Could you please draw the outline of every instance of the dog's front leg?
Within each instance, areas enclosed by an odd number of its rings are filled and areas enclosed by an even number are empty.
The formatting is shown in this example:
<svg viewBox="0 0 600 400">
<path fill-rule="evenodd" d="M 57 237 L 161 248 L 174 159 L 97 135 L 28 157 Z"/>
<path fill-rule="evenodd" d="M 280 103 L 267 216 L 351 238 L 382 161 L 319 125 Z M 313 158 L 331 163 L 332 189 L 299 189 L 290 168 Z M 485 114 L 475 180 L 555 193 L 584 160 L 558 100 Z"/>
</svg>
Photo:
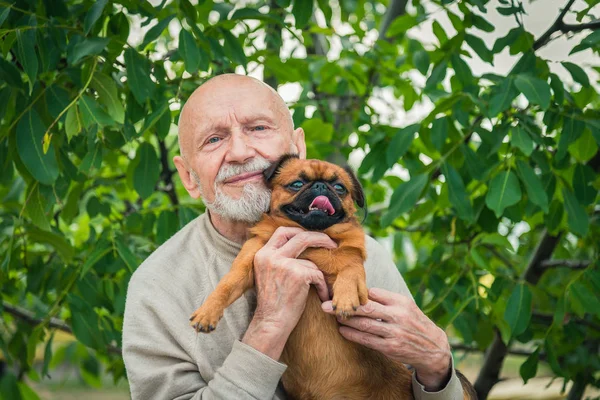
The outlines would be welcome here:
<svg viewBox="0 0 600 400">
<path fill-rule="evenodd" d="M 250 239 L 245 243 L 240 252 L 234 261 L 229 272 L 220 281 L 215 289 L 208 297 L 202 306 L 197 309 L 190 318 L 190 325 L 198 332 L 210 332 L 216 329 L 217 324 L 223 314 L 224 310 L 236 300 L 241 297 L 243 293 L 254 285 L 254 278 L 253 269 L 254 257 L 257 251 L 264 246 L 264 242 L 260 239 L 256 237 Z"/>
<path fill-rule="evenodd" d="M 367 303 L 368 299 L 368 292 L 366 284 L 366 279 L 364 267 L 361 259 L 357 260 L 353 259 L 343 265 L 339 270 L 333 284 L 333 293 L 332 306 L 338 316 L 342 318 L 346 318 L 352 316 L 357 309 L 359 305 L 363 305 Z"/>
</svg>

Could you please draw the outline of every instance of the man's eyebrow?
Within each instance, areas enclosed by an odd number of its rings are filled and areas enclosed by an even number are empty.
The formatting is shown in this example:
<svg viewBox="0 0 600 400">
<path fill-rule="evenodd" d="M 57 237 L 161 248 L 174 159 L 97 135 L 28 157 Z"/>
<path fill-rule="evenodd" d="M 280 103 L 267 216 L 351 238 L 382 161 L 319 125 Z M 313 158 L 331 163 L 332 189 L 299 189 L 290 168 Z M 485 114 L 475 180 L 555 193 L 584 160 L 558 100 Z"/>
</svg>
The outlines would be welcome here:
<svg viewBox="0 0 600 400">
<path fill-rule="evenodd" d="M 263 113 L 258 113 L 246 117 L 240 118 L 240 122 L 245 123 L 249 123 L 260 120 L 264 120 L 269 122 L 274 123 L 275 119 L 272 115 L 267 114 Z"/>
</svg>

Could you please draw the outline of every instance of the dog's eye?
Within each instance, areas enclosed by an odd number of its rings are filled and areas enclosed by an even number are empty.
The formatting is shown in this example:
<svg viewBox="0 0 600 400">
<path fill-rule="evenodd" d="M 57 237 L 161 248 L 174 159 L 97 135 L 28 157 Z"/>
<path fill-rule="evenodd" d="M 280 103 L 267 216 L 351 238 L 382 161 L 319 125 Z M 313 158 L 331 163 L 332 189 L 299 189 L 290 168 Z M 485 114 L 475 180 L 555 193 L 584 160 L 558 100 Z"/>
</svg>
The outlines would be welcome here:
<svg viewBox="0 0 600 400">
<path fill-rule="evenodd" d="M 345 193 L 346 189 L 344 186 L 338 183 L 338 184 L 333 185 L 333 187 L 337 192 L 341 194 Z"/>
<path fill-rule="evenodd" d="M 295 181 L 289 185 L 289 187 L 295 190 L 299 190 L 300 189 L 304 186 L 304 183 L 301 181 Z"/>
</svg>

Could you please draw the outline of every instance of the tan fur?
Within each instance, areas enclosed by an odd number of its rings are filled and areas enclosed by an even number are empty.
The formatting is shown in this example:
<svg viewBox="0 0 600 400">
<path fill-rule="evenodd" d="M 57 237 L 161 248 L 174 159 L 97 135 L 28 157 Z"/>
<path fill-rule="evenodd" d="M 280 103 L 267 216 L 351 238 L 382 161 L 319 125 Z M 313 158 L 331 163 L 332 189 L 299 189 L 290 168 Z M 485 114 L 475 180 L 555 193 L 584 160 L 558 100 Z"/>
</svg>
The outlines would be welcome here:
<svg viewBox="0 0 600 400">
<path fill-rule="evenodd" d="M 304 313 L 286 343 L 281 359 L 288 367 L 282 379 L 286 392 L 294 399 L 357 399 L 413 399 L 411 380 L 411 374 L 403 364 L 394 362 L 380 353 L 344 339 L 339 333 L 336 318 L 323 312 L 315 290 L 311 288 Z M 244 291 L 253 286 L 253 262 L 255 253 L 264 246 L 278 227 L 302 227 L 286 217 L 278 210 L 281 205 L 292 203 L 297 194 L 284 188 L 303 174 L 311 180 L 330 180 L 335 176 L 352 193 L 353 184 L 350 176 L 341 168 L 332 164 L 315 160 L 291 159 L 285 163 L 271 183 L 272 189 L 271 211 L 251 230 L 252 238 L 245 243 L 230 271 L 221 281 L 205 302 L 192 316 L 191 324 L 206 332 L 214 329 L 225 308 L 242 295 Z M 310 260 L 322 270 L 329 286 L 333 288 L 333 303 L 339 316 L 346 317 L 351 316 L 359 305 L 364 305 L 368 301 L 364 264 L 366 253 L 363 230 L 354 216 L 355 210 L 353 197 L 349 194 L 341 199 L 347 216 L 346 220 L 323 231 L 339 245 L 336 249 L 310 248 L 303 252 L 298 258 Z M 465 390 L 465 399 L 477 398 L 469 396 Z M 470 387 L 466 380 L 461 379 L 461 383 Z"/>
</svg>

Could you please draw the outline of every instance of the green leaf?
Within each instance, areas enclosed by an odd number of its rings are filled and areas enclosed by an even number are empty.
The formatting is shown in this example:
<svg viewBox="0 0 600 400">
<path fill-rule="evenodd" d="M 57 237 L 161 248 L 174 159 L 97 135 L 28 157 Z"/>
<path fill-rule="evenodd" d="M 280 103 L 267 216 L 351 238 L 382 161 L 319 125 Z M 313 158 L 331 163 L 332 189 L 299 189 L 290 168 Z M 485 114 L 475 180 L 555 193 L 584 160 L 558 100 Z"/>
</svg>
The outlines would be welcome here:
<svg viewBox="0 0 600 400">
<path fill-rule="evenodd" d="M 585 129 L 585 123 L 579 119 L 579 117 L 575 115 L 564 118 L 563 129 L 560 137 L 556 154 L 556 159 L 560 160 L 565 156 L 567 151 L 570 144 L 575 142 L 583 133 Z"/>
<path fill-rule="evenodd" d="M 520 368 L 520 374 L 523 380 L 524 384 L 527 384 L 528 380 L 536 376 L 538 365 L 539 359 L 540 347 L 538 347 L 523 363 Z"/>
<path fill-rule="evenodd" d="M 150 143 L 142 143 L 138 148 L 135 160 L 137 164 L 134 172 L 133 179 L 134 188 L 141 198 L 145 199 L 152 194 L 160 176 L 160 168 L 159 161 L 154 148 Z"/>
<path fill-rule="evenodd" d="M 393 192 L 388 210 L 382 217 L 381 222 L 382 227 L 387 227 L 400 215 L 407 212 L 413 208 L 419 198 L 421 193 L 426 185 L 429 181 L 429 174 L 421 174 L 412 178 L 407 182 L 400 184 Z"/>
<path fill-rule="evenodd" d="M 563 67 L 565 67 L 571 75 L 574 81 L 582 85 L 582 87 L 590 87 L 590 82 L 588 76 L 584 70 L 579 66 L 573 63 L 569 62 L 562 62 Z"/>
<path fill-rule="evenodd" d="M 514 77 L 507 77 L 502 80 L 501 85 L 496 85 L 492 91 L 492 95 L 490 99 L 488 117 L 496 117 L 499 113 L 503 112 L 509 108 L 513 100 L 519 93 L 514 85 Z"/>
<path fill-rule="evenodd" d="M 564 102 L 564 91 L 565 93 L 564 87 L 561 80 L 560 79 L 556 74 L 552 73 L 550 75 L 551 80 L 550 83 L 554 96 L 555 102 L 560 105 Z"/>
<path fill-rule="evenodd" d="M 169 112 L 169 105 L 166 101 L 156 107 L 156 108 L 149 116 L 145 118 L 143 127 L 140 133 L 142 135 L 155 126 L 161 119 L 165 113 Z M 163 139 L 165 138 L 160 138 Z"/>
<path fill-rule="evenodd" d="M 125 263 L 130 272 L 133 273 L 137 268 L 139 266 L 139 262 L 137 258 L 126 245 L 126 241 L 120 236 L 115 239 L 115 245 L 118 253 L 121 258 Z"/>
<path fill-rule="evenodd" d="M 442 166 L 442 172 L 446 178 L 446 181 L 448 185 L 449 195 L 450 202 L 456 209 L 458 217 L 467 222 L 472 223 L 476 217 L 468 195 L 466 191 L 464 183 L 460 175 L 452 166 L 445 162 Z"/>
<path fill-rule="evenodd" d="M 74 336 L 76 337 L 79 342 L 89 347 L 99 349 L 103 346 L 97 321 L 97 315 L 86 302 L 74 294 L 68 294 L 69 305 L 71 310 L 71 324 Z"/>
<path fill-rule="evenodd" d="M 34 183 L 28 190 L 25 201 L 25 211 L 32 223 L 46 231 L 50 231 L 51 227 L 49 221 L 45 208 L 45 199 L 41 196 L 38 183 Z"/>
<path fill-rule="evenodd" d="M 156 88 L 154 83 L 150 77 L 150 68 L 148 62 L 148 60 L 131 48 L 128 48 L 124 53 L 124 58 L 126 66 L 127 72 L 128 85 L 136 100 L 140 105 L 144 105 L 145 101 L 153 97 Z"/>
<path fill-rule="evenodd" d="M 80 273 L 80 279 L 82 279 L 92 267 L 96 264 L 107 254 L 113 250 L 109 243 L 105 241 L 101 241 L 92 251 L 86 258 Z"/>
<path fill-rule="evenodd" d="M 456 76 L 463 86 L 467 86 L 472 83 L 473 79 L 472 72 L 467 63 L 456 53 L 451 55 L 451 62 L 455 72 Z"/>
<path fill-rule="evenodd" d="M 239 40 L 232 34 L 228 31 L 222 29 L 222 33 L 224 38 L 224 49 L 226 54 L 230 60 L 240 65 L 246 66 L 247 60 L 243 47 Z"/>
<path fill-rule="evenodd" d="M 81 111 L 82 121 L 84 127 L 88 128 L 93 125 L 98 125 L 99 127 L 110 126 L 115 124 L 115 122 L 99 105 L 96 100 L 92 98 L 87 95 L 83 95 L 80 99 L 79 104 Z"/>
<path fill-rule="evenodd" d="M 7 8 L 0 8 L 2 10 L 0 13 L 0 27 L 8 17 L 8 16 L 10 13 L 11 8 L 9 7 L 5 7 Z"/>
<path fill-rule="evenodd" d="M 462 144 L 460 147 L 463 155 L 465 159 L 465 164 L 467 168 L 469 175 L 474 178 L 480 181 L 483 181 L 487 175 L 488 171 L 487 167 L 478 155 L 470 148 L 468 144 Z"/>
<path fill-rule="evenodd" d="M 91 30 L 94 26 L 97 21 L 100 17 L 105 7 L 109 0 L 98 0 L 95 1 L 86 15 L 84 22 L 84 31 L 87 36 Z"/>
<path fill-rule="evenodd" d="M 580 317 L 583 317 L 585 313 L 590 313 L 595 315 L 600 319 L 600 299 L 596 293 L 580 280 L 570 285 L 569 290 L 569 297 L 573 305 L 575 310 L 582 310 L 583 312 L 579 314 Z"/>
<path fill-rule="evenodd" d="M 533 151 L 534 147 L 534 142 L 526 131 L 520 126 L 516 126 L 511 129 L 511 144 L 516 147 L 522 151 L 525 156 L 530 156 Z"/>
<path fill-rule="evenodd" d="M 530 200 L 537 205 L 547 214 L 549 210 L 549 206 L 548 197 L 541 181 L 532 168 L 525 162 L 521 160 L 517 160 L 517 171 L 524 184 Z"/>
<path fill-rule="evenodd" d="M 200 53 L 197 45 L 192 34 L 184 29 L 181 29 L 179 37 L 179 51 L 183 59 L 186 71 L 191 74 L 195 73 L 198 69 L 200 62 Z"/>
<path fill-rule="evenodd" d="M 505 208 L 509 207 L 517 203 L 521 199 L 522 195 L 518 179 L 512 171 L 504 171 L 495 176 L 491 181 L 488 190 L 485 201 L 486 204 L 489 209 L 494 211 L 497 218 L 501 217 Z"/>
<path fill-rule="evenodd" d="M 528 286 L 523 283 L 517 284 L 508 300 L 504 316 L 510 327 L 511 331 L 511 337 L 513 338 L 523 333 L 528 327 L 532 311 L 532 295 Z"/>
<path fill-rule="evenodd" d="M 569 146 L 568 150 L 571 155 L 577 160 L 582 163 L 586 163 L 593 158 L 596 154 L 598 150 L 598 146 L 590 130 L 585 130 L 581 136 L 573 143 Z"/>
<path fill-rule="evenodd" d="M 530 103 L 540 105 L 545 110 L 549 108 L 551 95 L 550 88 L 547 82 L 538 78 L 525 74 L 518 74 L 515 80 L 515 85 L 519 91 L 524 94 Z"/>
<path fill-rule="evenodd" d="M 429 53 L 424 50 L 419 50 L 414 53 L 413 58 L 413 62 L 418 71 L 425 76 L 426 76 L 430 66 L 430 60 Z"/>
<path fill-rule="evenodd" d="M 561 202 L 557 200 L 553 200 L 550 205 L 548 214 L 544 216 L 544 222 L 549 232 L 556 232 L 561 223 L 563 218 L 564 210 L 563 206 Z"/>
<path fill-rule="evenodd" d="M 493 65 L 494 55 L 491 50 L 489 50 L 482 39 L 476 36 L 471 35 L 466 33 L 465 40 L 467 43 L 476 53 L 482 60 Z"/>
<path fill-rule="evenodd" d="M 20 73 L 14 64 L 5 60 L 4 58 L 0 57 L 0 81 L 6 82 L 8 84 L 19 89 L 22 88 L 23 84 Z"/>
<path fill-rule="evenodd" d="M 39 229 L 33 226 L 27 226 L 27 236 L 35 243 L 42 243 L 47 244 L 54 248 L 64 261 L 68 263 L 75 257 L 75 250 L 73 247 L 64 236 L 60 234 Z"/>
<path fill-rule="evenodd" d="M 52 359 L 52 345 L 55 334 L 55 330 L 50 336 L 50 337 L 46 344 L 44 354 L 44 359 L 41 373 L 43 378 L 44 377 L 48 377 L 49 366 Z"/>
<path fill-rule="evenodd" d="M 564 201 L 564 205 L 567 212 L 567 219 L 570 230 L 574 233 L 581 237 L 583 237 L 587 235 L 589 228 L 589 218 L 584 208 L 580 205 L 575 196 L 571 191 L 564 187 L 562 192 Z"/>
<path fill-rule="evenodd" d="M 449 121 L 448 117 L 444 117 L 437 119 L 432 123 L 431 134 L 431 140 L 435 148 L 439 151 L 441 151 L 444 144 L 446 140 L 448 135 L 449 125 Z"/>
<path fill-rule="evenodd" d="M 24 382 L 19 382 L 18 385 L 21 395 L 23 400 L 40 400 L 40 398 L 34 390 Z"/>
<path fill-rule="evenodd" d="M 68 142 L 75 136 L 79 134 L 83 129 L 83 125 L 81 117 L 77 105 L 74 105 L 67 111 L 65 125 L 65 133 L 66 131 Z"/>
<path fill-rule="evenodd" d="M 523 28 L 519 27 L 512 29 L 503 37 L 496 40 L 493 47 L 492 52 L 495 54 L 499 53 L 507 46 L 511 45 L 520 37 L 523 32 Z"/>
<path fill-rule="evenodd" d="M 420 124 L 413 124 L 399 130 L 394 137 L 391 142 L 386 152 L 386 159 L 388 167 L 393 166 L 408 150 L 414 139 L 415 135 L 420 128 Z"/>
<path fill-rule="evenodd" d="M 294 0 L 293 3 L 292 13 L 295 19 L 295 28 L 301 29 L 305 27 L 313 14 L 314 0 Z"/>
<path fill-rule="evenodd" d="M 110 77 L 96 71 L 91 81 L 90 86 L 98 92 L 98 101 L 106 107 L 109 115 L 117 122 L 120 124 L 124 123 L 125 110 L 118 94 L 117 87 L 114 80 Z"/>
<path fill-rule="evenodd" d="M 446 75 L 448 66 L 447 61 L 443 60 L 434 67 L 429 78 L 428 78 L 426 82 L 425 89 L 430 89 L 434 88 L 441 82 L 442 82 Z"/>
<path fill-rule="evenodd" d="M 158 217 L 156 229 L 157 243 L 161 244 L 168 240 L 169 238 L 179 230 L 179 221 L 177 215 L 174 211 L 162 211 Z"/>
<path fill-rule="evenodd" d="M 149 30 L 146 34 L 142 43 L 139 47 L 139 50 L 142 51 L 147 45 L 156 40 L 167 27 L 171 21 L 177 14 L 172 14 L 167 17 L 163 19 L 159 19 L 159 22 Z"/>
<path fill-rule="evenodd" d="M 58 166 L 52 143 L 45 154 L 42 147 L 44 134 L 47 131 L 38 114 L 33 107 L 22 117 L 17 126 L 17 131 L 16 140 L 18 153 L 21 160 L 33 177 L 40 182 L 47 185 L 52 185 L 56 180 L 59 174 Z"/>
<path fill-rule="evenodd" d="M 409 14 L 405 14 L 399 16 L 395 18 L 389 26 L 386 32 L 386 36 L 389 38 L 392 38 L 401 34 L 403 34 L 410 29 L 415 26 L 419 23 L 418 19 L 414 16 Z"/>
<path fill-rule="evenodd" d="M 68 55 L 67 60 L 69 64 L 75 64 L 79 61 L 88 56 L 100 54 L 106 47 L 111 40 L 108 38 L 102 38 L 96 37 L 94 38 L 84 39 L 84 40 L 76 44 Z"/>
<path fill-rule="evenodd" d="M 586 165 L 577 164 L 574 170 L 572 183 L 575 195 L 579 203 L 585 206 L 592 204 L 599 193 L 592 185 L 596 177 L 596 176 L 592 168 Z"/>
<path fill-rule="evenodd" d="M 23 400 L 18 386 L 18 382 L 16 376 L 9 370 L 5 371 L 0 380 L 0 398 L 7 400 Z"/>
<path fill-rule="evenodd" d="M 482 17 L 473 13 L 471 16 L 473 21 L 473 25 L 477 28 L 481 30 L 489 33 L 494 31 L 495 27 L 485 19 Z"/>
<path fill-rule="evenodd" d="M 35 49 L 36 41 L 35 29 L 25 30 L 26 31 L 17 30 L 16 34 L 17 42 L 17 51 L 19 56 L 19 60 L 21 63 L 25 72 L 29 79 L 29 93 L 31 94 L 34 84 L 35 84 L 38 71 L 38 60 Z"/>
</svg>

